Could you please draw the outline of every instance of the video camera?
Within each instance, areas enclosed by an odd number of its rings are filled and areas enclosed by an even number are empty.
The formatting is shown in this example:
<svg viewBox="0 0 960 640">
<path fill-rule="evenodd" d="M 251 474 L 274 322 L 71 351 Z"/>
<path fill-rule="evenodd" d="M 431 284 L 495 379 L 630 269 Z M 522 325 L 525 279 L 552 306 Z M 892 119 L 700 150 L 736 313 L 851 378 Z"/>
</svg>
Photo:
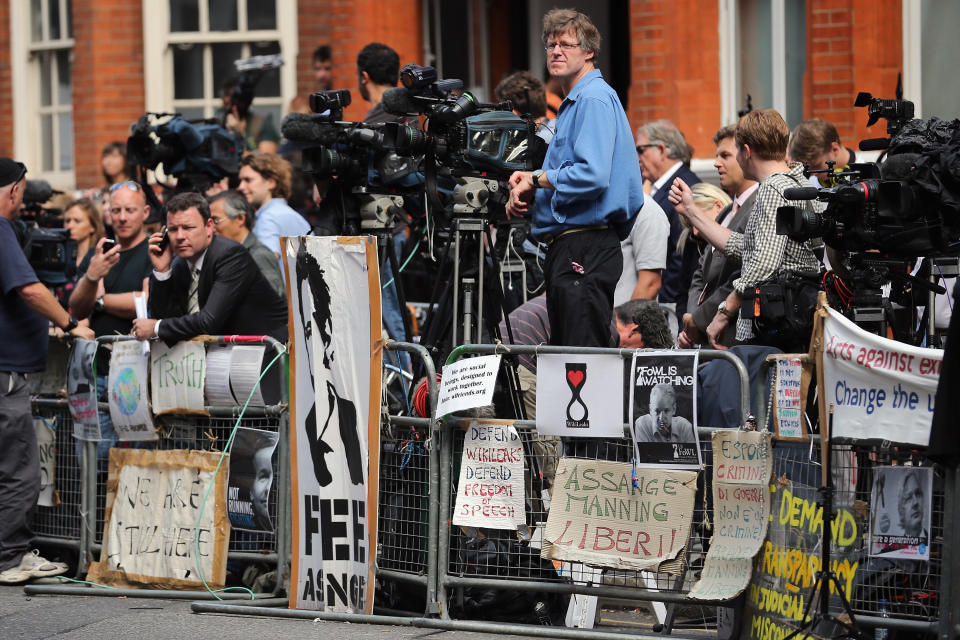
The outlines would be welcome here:
<svg viewBox="0 0 960 640">
<path fill-rule="evenodd" d="M 65 284 L 68 280 L 67 272 L 76 262 L 76 243 L 72 241 L 68 231 L 62 227 L 60 218 L 62 210 L 42 207 L 56 193 L 46 180 L 27 180 L 17 233 L 25 255 L 40 281 L 47 286 L 54 287 Z"/>
<path fill-rule="evenodd" d="M 213 182 L 238 172 L 242 151 L 236 138 L 224 128 L 210 122 L 191 123 L 178 114 L 158 113 L 147 113 L 131 126 L 131 134 L 127 142 L 127 158 L 130 163 L 148 169 L 154 169 L 162 164 L 164 172 L 177 178 L 185 189 L 203 191 Z M 162 123 L 157 122 L 163 118 L 170 118 Z"/>
<path fill-rule="evenodd" d="M 281 67 L 285 63 L 281 54 L 255 56 L 234 61 L 234 65 L 239 75 L 229 94 L 229 99 L 231 107 L 236 109 L 237 116 L 242 119 L 247 117 L 255 95 L 255 90 L 257 85 L 265 72 Z"/>
<path fill-rule="evenodd" d="M 805 187 L 784 190 L 784 197 L 790 200 L 819 200 L 827 205 L 822 213 L 808 207 L 787 206 L 779 208 L 777 214 L 777 232 L 799 242 L 819 237 L 833 249 L 851 252 L 874 250 L 892 257 L 906 258 L 949 253 L 960 234 L 960 164 L 955 160 L 960 154 L 960 121 L 946 123 L 935 118 L 928 121 L 907 120 L 913 113 L 913 104 L 902 99 L 880 100 L 861 93 L 857 100 L 858 106 L 868 106 L 871 125 L 881 118 L 889 118 L 887 128 L 893 137 L 860 145 L 876 148 L 879 141 L 889 148 L 886 159 L 882 164 L 872 163 L 852 164 L 847 171 L 835 171 L 831 162 L 825 175 L 837 185 L 829 188 Z"/>
</svg>

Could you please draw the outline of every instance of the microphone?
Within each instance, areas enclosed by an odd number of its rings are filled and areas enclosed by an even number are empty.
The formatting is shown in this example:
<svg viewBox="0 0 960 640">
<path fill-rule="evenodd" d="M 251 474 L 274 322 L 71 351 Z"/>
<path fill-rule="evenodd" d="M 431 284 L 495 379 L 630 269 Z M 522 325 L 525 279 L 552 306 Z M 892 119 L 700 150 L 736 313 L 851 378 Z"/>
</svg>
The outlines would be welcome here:
<svg viewBox="0 0 960 640">
<path fill-rule="evenodd" d="M 297 142 L 305 142 L 326 145 L 334 144 L 337 140 L 337 132 L 335 127 L 331 127 L 330 123 L 326 121 L 320 116 L 310 114 L 290 113 L 283 120 L 281 124 L 281 133 L 287 140 Z"/>
<path fill-rule="evenodd" d="M 888 138 L 875 138 L 863 140 L 859 144 L 859 149 L 862 151 L 880 151 L 888 148 L 890 141 Z"/>
<path fill-rule="evenodd" d="M 783 193 L 784 198 L 788 200 L 816 200 L 819 194 L 819 190 L 815 187 L 797 187 L 785 189 Z"/>
<path fill-rule="evenodd" d="M 416 105 L 411 99 L 407 89 L 400 87 L 395 87 L 386 90 L 382 95 L 381 99 L 381 103 L 385 111 L 393 115 L 405 115 L 419 113 L 420 109 Z"/>
</svg>

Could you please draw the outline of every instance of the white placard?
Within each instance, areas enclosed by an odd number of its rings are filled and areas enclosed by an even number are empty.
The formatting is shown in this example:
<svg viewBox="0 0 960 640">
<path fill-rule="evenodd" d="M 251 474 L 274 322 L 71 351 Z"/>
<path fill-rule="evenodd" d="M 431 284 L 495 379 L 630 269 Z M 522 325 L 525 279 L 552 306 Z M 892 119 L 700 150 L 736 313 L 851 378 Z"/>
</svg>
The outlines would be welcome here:
<svg viewBox="0 0 960 640">
<path fill-rule="evenodd" d="M 875 439 L 926 446 L 929 442 L 936 393 L 944 350 L 916 347 L 877 336 L 862 330 L 849 320 L 832 309 L 827 309 L 829 315 L 823 321 L 823 364 L 824 394 L 826 402 L 834 404 L 833 436 L 842 438 Z"/>
<path fill-rule="evenodd" d="M 929 561 L 930 557 L 930 539 L 933 483 L 933 469 L 929 467 L 901 466 L 875 467 L 871 506 L 869 556 Z"/>
<path fill-rule="evenodd" d="M 261 374 L 261 365 L 265 349 L 263 345 L 256 346 L 250 345 L 234 345 L 231 354 L 229 379 L 231 391 L 238 404 L 243 405 L 250 398 L 249 407 L 261 407 L 265 405 L 258 382 Z M 253 390 L 252 399 L 250 396 L 251 390 Z"/>
<path fill-rule="evenodd" d="M 206 362 L 205 395 L 207 403 L 211 406 L 231 406 L 237 404 L 230 390 L 230 383 L 231 345 L 210 345 L 207 351 Z"/>
<path fill-rule="evenodd" d="M 624 436 L 623 416 L 624 396 L 624 363 L 619 355 L 589 355 L 545 354 L 538 356 L 537 369 L 537 400 L 536 423 L 538 433 L 542 435 L 619 438 Z"/>
<path fill-rule="evenodd" d="M 779 438 L 804 438 L 803 428 L 804 410 L 802 399 L 802 361 L 798 358 L 776 358 L 776 370 L 775 407 Z"/>
<path fill-rule="evenodd" d="M 524 475 L 524 459 L 522 442 L 513 424 L 484 421 L 474 421 L 470 425 L 465 436 L 462 455 L 453 524 L 486 528 L 515 530 L 518 525 L 525 524 Z"/>
<path fill-rule="evenodd" d="M 456 412 L 484 406 L 491 404 L 497 374 L 501 359 L 501 355 L 488 355 L 463 359 L 443 367 L 442 378 L 437 407 L 436 417 Z"/>
<path fill-rule="evenodd" d="M 56 431 L 43 417 L 34 417 L 34 425 L 38 447 L 40 467 L 40 491 L 37 502 L 38 506 L 52 507 L 58 505 L 60 501 L 55 488 L 55 466 L 57 450 L 56 443 Z"/>
<path fill-rule="evenodd" d="M 168 412 L 189 412 L 204 413 L 204 384 L 206 364 L 206 351 L 203 343 L 186 341 L 177 343 L 170 348 L 160 340 L 153 350 L 151 357 L 151 400 L 154 413 L 158 415 Z"/>
<path fill-rule="evenodd" d="M 108 394 L 110 414 L 118 439 L 122 441 L 145 440 L 156 440 L 157 436 L 154 430 L 151 411 L 148 401 L 147 373 L 148 367 L 148 355 L 144 354 L 138 341 L 121 341 L 115 343 L 110 362 L 110 372 L 108 378 Z"/>
<path fill-rule="evenodd" d="M 68 358 L 67 379 L 68 403 L 73 422 L 73 434 L 76 439 L 97 441 L 101 439 L 97 401 L 96 384 L 93 368 L 98 346 L 98 342 L 82 339 L 75 339 Z"/>
</svg>

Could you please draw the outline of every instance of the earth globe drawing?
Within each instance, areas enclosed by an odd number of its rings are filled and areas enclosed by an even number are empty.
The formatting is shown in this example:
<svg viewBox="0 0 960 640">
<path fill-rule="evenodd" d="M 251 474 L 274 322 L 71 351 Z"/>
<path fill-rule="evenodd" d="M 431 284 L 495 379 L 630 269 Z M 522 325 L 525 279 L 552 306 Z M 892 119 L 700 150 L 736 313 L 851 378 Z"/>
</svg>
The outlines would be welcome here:
<svg viewBox="0 0 960 640">
<path fill-rule="evenodd" d="M 122 370 L 117 376 L 115 380 L 112 394 L 115 405 L 122 414 L 129 416 L 135 413 L 139 404 L 141 397 L 141 390 L 138 378 L 135 372 L 132 368 L 128 367 Z"/>
</svg>

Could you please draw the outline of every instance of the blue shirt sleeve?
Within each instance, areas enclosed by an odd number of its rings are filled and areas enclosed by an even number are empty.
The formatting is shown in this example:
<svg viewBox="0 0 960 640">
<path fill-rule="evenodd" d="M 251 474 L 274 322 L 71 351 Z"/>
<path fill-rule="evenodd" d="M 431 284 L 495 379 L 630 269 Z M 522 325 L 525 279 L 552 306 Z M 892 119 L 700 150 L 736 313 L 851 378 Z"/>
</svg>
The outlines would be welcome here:
<svg viewBox="0 0 960 640">
<path fill-rule="evenodd" d="M 575 104 L 576 112 L 570 120 L 576 125 L 563 145 L 569 154 L 558 169 L 546 171 L 547 177 L 557 189 L 551 200 L 553 211 L 560 214 L 573 203 L 598 199 L 609 188 L 613 165 L 616 116 L 610 104 L 603 100 L 591 97 L 583 97 Z M 565 138 L 562 132 L 556 137 Z"/>
<path fill-rule="evenodd" d="M 0 289 L 5 296 L 14 289 L 39 281 L 33 269 L 30 265 L 18 242 L 11 223 L 5 219 L 0 219 Z"/>
</svg>

